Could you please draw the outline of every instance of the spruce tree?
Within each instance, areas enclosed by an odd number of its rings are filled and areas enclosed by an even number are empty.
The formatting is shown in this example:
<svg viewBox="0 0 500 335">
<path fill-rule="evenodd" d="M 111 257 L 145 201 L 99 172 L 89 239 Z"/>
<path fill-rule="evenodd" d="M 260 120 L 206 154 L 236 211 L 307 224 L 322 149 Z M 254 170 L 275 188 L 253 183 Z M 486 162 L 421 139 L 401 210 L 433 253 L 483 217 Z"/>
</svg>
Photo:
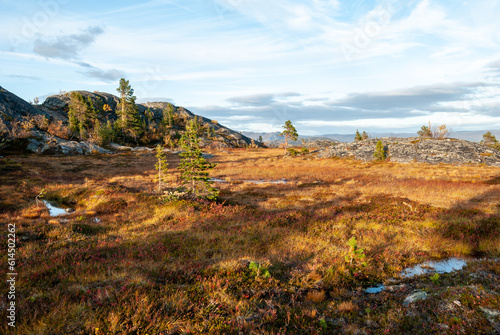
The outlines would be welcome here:
<svg viewBox="0 0 500 335">
<path fill-rule="evenodd" d="M 161 194 L 161 191 L 165 183 L 166 176 L 168 172 L 168 163 L 165 155 L 163 151 L 163 148 L 159 143 L 156 148 L 156 157 L 157 161 L 155 167 L 158 172 L 157 178 L 158 184 L 158 193 Z"/>
<path fill-rule="evenodd" d="M 184 151 L 179 155 L 183 158 L 178 168 L 181 170 L 181 177 L 183 184 L 186 188 L 188 193 L 200 197 L 204 197 L 211 200 L 216 200 L 219 193 L 218 189 L 213 188 L 210 179 L 208 171 L 214 168 L 215 164 L 210 163 L 202 156 L 202 152 L 199 145 L 200 140 L 198 136 L 197 127 L 197 121 L 193 118 L 186 127 L 186 131 L 181 139 L 181 146 Z"/>
<path fill-rule="evenodd" d="M 281 136 L 285 136 L 285 153 L 287 152 L 288 146 L 288 140 L 296 141 L 298 139 L 298 135 L 297 131 L 290 120 L 288 120 L 289 121 L 286 121 L 284 127 L 283 125 L 284 130 L 281 134 Z"/>
</svg>

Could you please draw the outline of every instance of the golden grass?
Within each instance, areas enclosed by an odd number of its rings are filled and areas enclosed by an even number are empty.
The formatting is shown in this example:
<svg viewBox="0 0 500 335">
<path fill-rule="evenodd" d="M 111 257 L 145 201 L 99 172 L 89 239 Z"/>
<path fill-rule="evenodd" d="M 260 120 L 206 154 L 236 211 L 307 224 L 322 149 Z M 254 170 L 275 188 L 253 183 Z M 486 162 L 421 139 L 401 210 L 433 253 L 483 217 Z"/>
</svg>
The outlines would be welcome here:
<svg viewBox="0 0 500 335">
<path fill-rule="evenodd" d="M 322 291 L 312 291 L 307 293 L 306 298 L 307 301 L 311 301 L 316 303 L 320 303 L 324 301 L 326 295 L 324 290 L 320 290 Z"/>
<path fill-rule="evenodd" d="M 341 313 L 352 313 L 357 311 L 358 310 L 358 306 L 354 303 L 351 301 L 346 301 L 339 303 L 336 307 L 337 311 Z"/>
<path fill-rule="evenodd" d="M 298 158 L 294 159 L 284 158 L 280 149 L 268 149 L 270 150 L 252 151 L 233 150 L 229 154 L 219 155 L 213 160 L 219 164 L 212 175 L 217 178 L 234 181 L 253 180 L 276 181 L 285 178 L 289 183 L 284 185 L 261 184 L 257 185 L 244 183 L 237 186 L 230 184 L 217 185 L 224 190 L 235 190 L 242 203 L 251 204 L 253 195 L 258 192 L 260 196 L 266 195 L 266 200 L 259 204 L 262 208 L 269 209 L 274 208 L 278 202 L 283 205 L 283 192 L 289 199 L 287 207 L 302 207 L 316 201 L 340 201 L 358 194 L 367 197 L 383 194 L 392 197 L 403 197 L 419 203 L 440 207 L 449 208 L 458 204 L 467 206 L 472 205 L 467 201 L 487 194 L 491 195 L 472 206 L 493 213 L 499 200 L 499 184 L 484 184 L 498 176 L 498 168 L 483 166 L 470 166 L 434 165 L 415 163 L 408 164 L 386 163 L 368 163 L 351 160 Z M 248 201 L 244 193 L 251 193 Z"/>
</svg>

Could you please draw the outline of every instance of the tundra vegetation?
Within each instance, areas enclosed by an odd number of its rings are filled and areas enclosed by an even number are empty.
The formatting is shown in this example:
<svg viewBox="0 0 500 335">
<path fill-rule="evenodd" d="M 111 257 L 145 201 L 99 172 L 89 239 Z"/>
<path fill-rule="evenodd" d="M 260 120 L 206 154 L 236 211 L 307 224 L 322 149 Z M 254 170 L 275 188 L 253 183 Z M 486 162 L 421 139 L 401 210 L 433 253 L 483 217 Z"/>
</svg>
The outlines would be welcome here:
<svg viewBox="0 0 500 335">
<path fill-rule="evenodd" d="M 129 151 L 111 155 L 56 157 L 33 155 L 9 155 L 0 160 L 0 221 L 16 225 L 16 333 L 21 334 L 319 334 L 341 333 L 362 334 L 496 333 L 500 303 L 500 230 L 500 172 L 498 168 L 482 165 L 454 165 L 401 164 L 390 162 L 362 162 L 349 159 L 317 159 L 309 154 L 294 157 L 284 156 L 282 149 L 230 149 L 213 152 L 211 177 L 226 181 L 216 185 L 220 191 L 217 202 L 196 197 L 170 200 L 158 196 L 159 159 L 168 161 L 167 188 L 192 185 L 191 175 L 203 184 L 207 177 L 179 167 L 189 159 L 200 164 L 195 140 L 189 137 L 198 130 L 196 125 L 189 125 L 189 131 L 182 141 L 187 154 L 182 157 L 171 152 Z M 431 259 L 453 257 L 474 257 L 463 270 L 437 276 L 433 273 L 413 278 L 401 278 L 400 273 L 404 268 Z M 63 216 L 51 217 L 39 195 L 54 205 L 75 210 Z M 415 290 L 426 292 L 426 299 L 404 304 L 405 299 Z M 380 283 L 386 284 L 386 291 L 369 295 L 363 289 Z M 2 246 L 2 273 L 7 273 L 7 248 L 5 242 Z M 11 333 L 6 322 L 1 322 L 0 333 Z M 8 282 L 1 280 L 0 292 L 8 292 Z M 0 314 L 6 320 L 4 307 Z"/>
</svg>

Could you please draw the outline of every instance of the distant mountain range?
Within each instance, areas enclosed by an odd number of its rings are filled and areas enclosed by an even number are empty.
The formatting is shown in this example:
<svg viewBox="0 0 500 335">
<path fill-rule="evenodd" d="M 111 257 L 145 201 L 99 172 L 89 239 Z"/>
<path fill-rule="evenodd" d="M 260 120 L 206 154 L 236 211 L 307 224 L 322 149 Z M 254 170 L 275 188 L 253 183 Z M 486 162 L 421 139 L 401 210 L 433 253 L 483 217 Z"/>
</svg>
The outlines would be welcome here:
<svg viewBox="0 0 500 335">
<path fill-rule="evenodd" d="M 355 134 L 352 134 L 326 134 L 318 136 L 299 136 L 299 140 L 291 143 L 293 145 L 301 145 L 303 140 L 307 142 L 318 140 L 334 140 L 342 142 L 353 142 Z M 477 142 L 481 141 L 483 139 L 482 135 L 489 131 L 499 139 L 500 139 L 500 130 L 483 130 L 481 131 L 455 131 L 450 133 L 449 137 L 454 138 Z M 263 143 L 264 143 L 270 146 L 278 146 L 282 143 L 284 143 L 284 137 L 280 136 L 279 132 L 262 133 L 256 132 L 241 132 L 241 134 L 257 141 L 261 135 Z M 369 133 L 369 138 L 396 137 L 400 137 L 404 138 L 417 136 L 417 133 Z"/>
</svg>

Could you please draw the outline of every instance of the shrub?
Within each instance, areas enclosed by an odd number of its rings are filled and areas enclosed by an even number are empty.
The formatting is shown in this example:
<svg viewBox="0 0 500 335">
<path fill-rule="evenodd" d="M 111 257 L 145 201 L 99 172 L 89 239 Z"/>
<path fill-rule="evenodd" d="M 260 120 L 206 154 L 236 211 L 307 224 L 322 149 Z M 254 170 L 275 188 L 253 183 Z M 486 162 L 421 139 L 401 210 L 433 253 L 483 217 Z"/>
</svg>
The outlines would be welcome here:
<svg viewBox="0 0 500 335">
<path fill-rule="evenodd" d="M 493 143 L 488 145 L 489 147 L 500 151 L 500 142 L 496 142 L 498 143 Z"/>
<path fill-rule="evenodd" d="M 89 141 L 95 144 L 99 145 L 103 145 L 107 144 L 111 142 L 114 136 L 113 125 L 109 122 L 106 124 L 96 121 L 94 128 L 90 131 L 89 136 Z"/>
<path fill-rule="evenodd" d="M 493 134 L 490 133 L 492 132 L 488 132 L 483 135 L 483 140 L 480 142 L 483 144 L 494 149 L 499 150 L 500 150 L 500 143 Z"/>
<path fill-rule="evenodd" d="M 364 268 L 367 264 L 364 260 L 366 256 L 365 256 L 363 248 L 359 248 L 358 245 L 356 238 L 352 236 L 347 243 L 349 246 L 349 252 L 347 256 L 345 256 L 345 260 L 349 263 L 349 267 L 351 268 L 355 268 L 359 266 L 363 266 Z"/>
<path fill-rule="evenodd" d="M 269 278 L 271 275 L 269 271 L 266 267 L 262 267 L 260 264 L 253 261 L 251 261 L 248 267 L 251 273 L 251 276 L 256 277 Z"/>
<path fill-rule="evenodd" d="M 288 155 L 293 157 L 301 155 L 304 155 L 309 153 L 309 149 L 304 147 L 303 147 L 299 150 L 301 151 L 295 150 L 297 149 L 289 148 L 287 149 L 287 153 Z"/>
<path fill-rule="evenodd" d="M 449 136 L 449 130 L 446 126 L 446 124 L 444 124 L 438 127 L 433 127 L 429 121 L 429 126 L 422 126 L 420 131 L 417 132 L 418 135 L 423 138 L 445 139 Z"/>
<path fill-rule="evenodd" d="M 64 125 L 62 121 L 55 121 L 50 123 L 47 129 L 47 132 L 52 135 L 59 137 L 66 140 L 69 140 L 72 134 L 68 127 Z"/>
<path fill-rule="evenodd" d="M 436 139 L 446 139 L 449 135 L 449 131 L 446 126 L 445 124 L 442 125 L 434 129 L 432 129 L 432 137 Z"/>
</svg>

